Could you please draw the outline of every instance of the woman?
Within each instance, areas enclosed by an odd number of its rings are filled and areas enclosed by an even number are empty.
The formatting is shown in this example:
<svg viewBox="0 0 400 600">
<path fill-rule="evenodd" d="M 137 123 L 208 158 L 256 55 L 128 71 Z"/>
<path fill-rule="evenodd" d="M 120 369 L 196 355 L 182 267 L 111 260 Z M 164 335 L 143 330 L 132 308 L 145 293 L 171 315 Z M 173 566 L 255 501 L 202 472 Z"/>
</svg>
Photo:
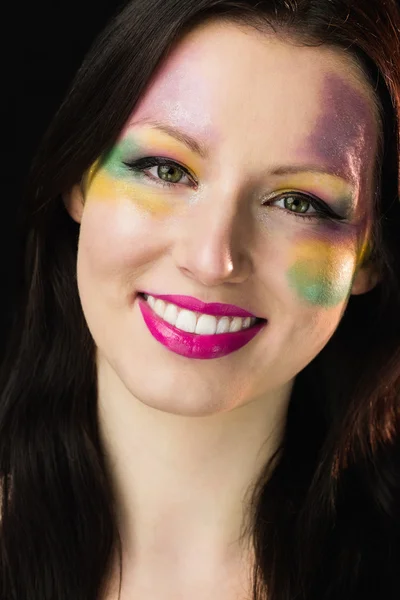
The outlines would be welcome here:
<svg viewBox="0 0 400 600">
<path fill-rule="evenodd" d="M 400 290 L 399 120 L 400 102 L 400 17 L 394 0 L 302 1 L 137 0 L 126 5 L 91 49 L 37 153 L 21 215 L 20 295 L 7 358 L 2 367 L 0 417 L 0 453 L 3 493 L 1 532 L 1 598 L 15 600 L 244 599 L 256 600 L 398 598 L 400 547 L 399 490 Z"/>
</svg>

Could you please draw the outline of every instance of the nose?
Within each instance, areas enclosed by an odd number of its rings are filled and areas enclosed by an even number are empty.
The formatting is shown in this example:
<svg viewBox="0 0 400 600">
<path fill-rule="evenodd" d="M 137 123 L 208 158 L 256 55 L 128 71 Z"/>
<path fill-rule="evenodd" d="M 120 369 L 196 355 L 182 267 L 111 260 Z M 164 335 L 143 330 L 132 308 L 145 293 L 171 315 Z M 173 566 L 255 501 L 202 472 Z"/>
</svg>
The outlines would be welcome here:
<svg viewBox="0 0 400 600">
<path fill-rule="evenodd" d="M 230 190 L 223 191 L 219 190 L 218 196 L 216 193 L 198 198 L 197 203 L 188 208 L 184 218 L 177 223 L 177 229 L 172 255 L 178 268 L 185 275 L 198 281 L 206 286 L 216 286 L 227 282 L 240 283 L 244 281 L 251 275 L 253 267 L 251 257 L 251 238 L 252 232 L 251 223 L 244 203 L 240 204 L 237 197 L 237 192 Z"/>
</svg>

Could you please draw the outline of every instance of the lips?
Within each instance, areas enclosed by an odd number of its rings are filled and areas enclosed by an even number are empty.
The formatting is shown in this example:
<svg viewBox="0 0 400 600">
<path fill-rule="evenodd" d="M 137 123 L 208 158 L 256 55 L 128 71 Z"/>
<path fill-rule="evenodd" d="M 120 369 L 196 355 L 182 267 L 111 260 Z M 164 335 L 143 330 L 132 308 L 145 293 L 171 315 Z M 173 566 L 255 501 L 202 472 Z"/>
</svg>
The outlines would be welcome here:
<svg viewBox="0 0 400 600">
<path fill-rule="evenodd" d="M 213 359 L 223 357 L 240 349 L 247 344 L 267 326 L 267 322 L 256 323 L 251 327 L 242 329 L 236 332 L 205 335 L 196 334 L 180 330 L 164 320 L 152 310 L 148 302 L 144 300 L 143 294 L 138 294 L 139 298 L 138 305 L 145 324 L 154 339 L 159 342 L 169 350 L 184 357 L 195 359 Z"/>
<path fill-rule="evenodd" d="M 252 317 L 264 321 L 267 320 L 254 314 L 240 307 L 231 304 L 215 303 L 205 303 L 197 299 L 190 296 L 174 295 L 160 295 L 149 292 L 139 292 L 139 296 L 150 295 L 157 299 L 160 299 L 173 304 L 179 307 L 195 312 L 212 315 L 217 317 L 222 316 Z"/>
</svg>

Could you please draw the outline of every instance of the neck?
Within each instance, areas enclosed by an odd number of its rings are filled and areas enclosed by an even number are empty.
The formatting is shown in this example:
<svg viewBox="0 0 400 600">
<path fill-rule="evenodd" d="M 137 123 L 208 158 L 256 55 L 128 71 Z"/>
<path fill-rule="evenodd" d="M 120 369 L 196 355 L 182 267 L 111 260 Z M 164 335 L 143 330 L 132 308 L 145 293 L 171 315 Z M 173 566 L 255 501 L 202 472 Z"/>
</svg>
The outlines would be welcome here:
<svg viewBox="0 0 400 600">
<path fill-rule="evenodd" d="M 98 403 L 100 430 L 115 494 L 118 519 L 124 556 L 136 564 L 156 568 L 169 574 L 169 578 L 183 572 L 201 578 L 201 568 L 208 572 L 220 566 L 237 563 L 238 557 L 250 550 L 250 540 L 243 528 L 246 520 L 246 500 L 261 471 L 281 440 L 293 382 L 278 391 L 256 398 L 235 409 L 206 416 L 184 416 L 156 409 L 135 397 L 123 384 L 110 365 L 98 357 Z"/>
</svg>

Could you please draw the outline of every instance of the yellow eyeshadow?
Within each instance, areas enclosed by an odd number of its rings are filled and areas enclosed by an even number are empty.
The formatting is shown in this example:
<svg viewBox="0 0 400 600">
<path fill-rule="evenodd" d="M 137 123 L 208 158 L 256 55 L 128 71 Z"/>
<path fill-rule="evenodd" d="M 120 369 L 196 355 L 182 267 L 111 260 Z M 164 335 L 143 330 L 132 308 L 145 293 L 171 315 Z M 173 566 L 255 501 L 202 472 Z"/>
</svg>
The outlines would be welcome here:
<svg viewBox="0 0 400 600">
<path fill-rule="evenodd" d="M 129 130 L 124 137 L 131 136 L 136 144 L 143 147 L 142 153 L 145 149 L 146 153 L 152 154 L 163 155 L 163 152 L 167 152 L 173 160 L 177 160 L 183 164 L 187 165 L 188 168 L 193 170 L 198 177 L 202 178 L 204 172 L 204 168 L 202 163 L 198 156 L 185 147 L 178 141 L 163 132 L 150 127 L 142 127 L 136 131 Z"/>
<path fill-rule="evenodd" d="M 109 177 L 103 170 L 99 170 L 91 179 L 87 192 L 86 201 L 97 201 L 111 202 L 125 200 L 131 201 L 137 206 L 150 213 L 161 216 L 170 214 L 174 210 L 173 200 L 168 204 L 168 197 L 165 193 L 161 194 L 156 190 L 146 189 L 138 183 Z"/>
<path fill-rule="evenodd" d="M 309 173 L 299 173 L 284 177 L 278 179 L 286 187 L 302 187 L 306 188 L 315 187 L 322 188 L 320 187 L 328 188 L 332 194 L 341 198 L 352 196 L 352 186 L 340 178 L 329 174 Z"/>
</svg>

